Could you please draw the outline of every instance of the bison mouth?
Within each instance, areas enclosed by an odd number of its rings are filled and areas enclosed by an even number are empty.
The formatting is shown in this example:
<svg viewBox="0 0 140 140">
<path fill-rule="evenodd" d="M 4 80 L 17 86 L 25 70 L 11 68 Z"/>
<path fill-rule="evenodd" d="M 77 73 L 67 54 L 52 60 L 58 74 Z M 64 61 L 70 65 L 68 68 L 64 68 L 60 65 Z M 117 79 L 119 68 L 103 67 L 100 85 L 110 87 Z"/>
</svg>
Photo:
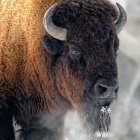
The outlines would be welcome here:
<svg viewBox="0 0 140 140">
<path fill-rule="evenodd" d="M 88 139 L 91 140 L 93 140 L 95 137 L 96 132 L 99 131 L 100 131 L 100 133 L 108 132 L 110 127 L 111 119 L 110 115 L 111 113 L 110 104 L 111 106 L 112 99 L 100 99 L 96 100 L 98 99 L 93 99 L 86 97 L 88 98 L 84 98 L 84 102 L 82 104 L 81 115 L 84 128 L 84 129 L 88 135 Z"/>
</svg>

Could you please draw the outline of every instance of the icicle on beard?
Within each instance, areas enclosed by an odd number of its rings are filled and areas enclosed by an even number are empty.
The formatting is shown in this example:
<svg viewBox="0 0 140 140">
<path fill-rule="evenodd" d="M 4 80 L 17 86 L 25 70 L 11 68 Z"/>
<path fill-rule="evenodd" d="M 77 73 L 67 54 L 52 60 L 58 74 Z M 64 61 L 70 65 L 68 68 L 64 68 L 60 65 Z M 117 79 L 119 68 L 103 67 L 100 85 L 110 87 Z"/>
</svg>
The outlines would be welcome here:
<svg viewBox="0 0 140 140">
<path fill-rule="evenodd" d="M 110 124 L 111 122 L 111 118 L 110 116 L 111 110 L 109 106 L 100 106 L 98 101 L 93 99 L 91 99 L 87 97 L 85 97 L 82 101 L 81 105 L 80 109 L 81 108 L 79 112 L 80 112 L 81 117 L 83 125 L 83 127 L 87 135 L 88 139 L 89 140 L 94 140 L 96 132 L 99 131 L 101 133 L 105 133 L 109 131 Z"/>
</svg>

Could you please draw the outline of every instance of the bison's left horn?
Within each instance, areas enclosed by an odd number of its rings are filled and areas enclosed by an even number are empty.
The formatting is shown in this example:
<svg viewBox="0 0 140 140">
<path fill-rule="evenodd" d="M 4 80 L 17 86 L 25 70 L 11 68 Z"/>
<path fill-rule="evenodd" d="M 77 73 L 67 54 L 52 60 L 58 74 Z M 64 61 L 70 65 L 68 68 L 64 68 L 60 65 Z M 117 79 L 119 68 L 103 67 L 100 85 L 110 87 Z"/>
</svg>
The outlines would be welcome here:
<svg viewBox="0 0 140 140">
<path fill-rule="evenodd" d="M 119 17 L 115 24 L 115 26 L 118 34 L 119 33 L 120 33 L 124 26 L 125 26 L 127 19 L 127 15 L 124 9 L 121 5 L 117 3 L 118 9 L 119 7 L 119 13 L 120 11 L 119 16 Z"/>
<path fill-rule="evenodd" d="M 62 41 L 66 40 L 67 29 L 56 26 L 53 22 L 51 17 L 52 17 L 53 12 L 57 5 L 58 4 L 55 4 L 51 6 L 47 11 L 44 16 L 43 23 L 46 30 L 51 36 L 59 40 L 63 40 Z"/>
</svg>

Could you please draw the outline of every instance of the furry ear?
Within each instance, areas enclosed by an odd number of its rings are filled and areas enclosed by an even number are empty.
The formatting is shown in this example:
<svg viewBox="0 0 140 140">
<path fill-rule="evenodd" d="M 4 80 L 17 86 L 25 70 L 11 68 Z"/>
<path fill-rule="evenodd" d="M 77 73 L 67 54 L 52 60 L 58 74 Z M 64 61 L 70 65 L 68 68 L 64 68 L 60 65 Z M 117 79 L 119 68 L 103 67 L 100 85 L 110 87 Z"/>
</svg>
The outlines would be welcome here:
<svg viewBox="0 0 140 140">
<path fill-rule="evenodd" d="M 54 24 L 60 27 L 64 27 L 67 28 L 67 23 L 72 21 L 79 15 L 80 11 L 80 4 L 75 2 L 66 2 L 68 3 L 63 3 L 58 5 L 55 9 L 52 16 L 52 20 Z"/>
<path fill-rule="evenodd" d="M 44 36 L 43 37 L 41 41 L 42 46 L 44 47 L 47 52 L 51 55 L 57 55 L 62 53 L 64 47 L 62 46 L 64 46 L 62 41 L 54 39 L 55 38 L 49 37 L 46 35 Z"/>
</svg>

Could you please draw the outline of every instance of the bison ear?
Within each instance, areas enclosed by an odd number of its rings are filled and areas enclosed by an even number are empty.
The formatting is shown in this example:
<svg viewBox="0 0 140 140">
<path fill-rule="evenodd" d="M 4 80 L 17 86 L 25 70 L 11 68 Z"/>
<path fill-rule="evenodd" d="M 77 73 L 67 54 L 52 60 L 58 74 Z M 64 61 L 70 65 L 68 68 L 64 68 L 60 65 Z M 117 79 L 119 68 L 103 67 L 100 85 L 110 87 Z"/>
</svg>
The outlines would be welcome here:
<svg viewBox="0 0 140 140">
<path fill-rule="evenodd" d="M 62 41 L 58 40 L 55 39 L 46 35 L 44 36 L 43 37 L 41 41 L 41 44 L 50 55 L 57 55 L 62 53 L 64 47 L 62 46 L 64 46 Z"/>
<path fill-rule="evenodd" d="M 68 3 L 69 2 L 65 3 L 58 4 L 53 12 L 52 16 L 52 20 L 54 24 L 60 27 L 64 27 L 67 28 L 67 23 L 72 22 L 80 13 L 80 4 L 76 2 L 70 2 Z"/>
</svg>

